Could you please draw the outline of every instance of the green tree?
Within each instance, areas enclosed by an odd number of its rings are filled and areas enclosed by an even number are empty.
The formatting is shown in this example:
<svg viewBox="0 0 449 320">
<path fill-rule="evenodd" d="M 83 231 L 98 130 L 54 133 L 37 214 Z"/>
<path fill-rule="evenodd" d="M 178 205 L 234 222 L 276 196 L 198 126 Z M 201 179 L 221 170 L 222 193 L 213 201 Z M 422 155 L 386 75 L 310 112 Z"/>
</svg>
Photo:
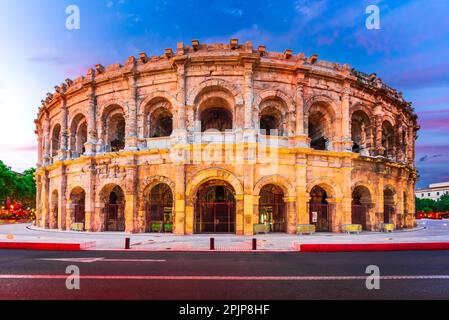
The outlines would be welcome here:
<svg viewBox="0 0 449 320">
<path fill-rule="evenodd" d="M 421 199 L 417 197 L 415 198 L 416 210 L 418 212 L 422 211 L 426 212 L 430 212 L 437 211 L 437 202 L 431 199 Z"/>
<path fill-rule="evenodd" d="M 13 171 L 0 160 L 0 202 L 5 201 L 8 197 L 14 200 L 21 202 L 24 207 L 35 207 L 36 187 L 34 177 L 35 169 L 33 168 L 26 170 L 22 175 L 18 174 Z"/>
<path fill-rule="evenodd" d="M 436 207 L 437 211 L 442 212 L 444 212 L 449 211 L 449 194 L 444 194 L 436 203 Z"/>
</svg>

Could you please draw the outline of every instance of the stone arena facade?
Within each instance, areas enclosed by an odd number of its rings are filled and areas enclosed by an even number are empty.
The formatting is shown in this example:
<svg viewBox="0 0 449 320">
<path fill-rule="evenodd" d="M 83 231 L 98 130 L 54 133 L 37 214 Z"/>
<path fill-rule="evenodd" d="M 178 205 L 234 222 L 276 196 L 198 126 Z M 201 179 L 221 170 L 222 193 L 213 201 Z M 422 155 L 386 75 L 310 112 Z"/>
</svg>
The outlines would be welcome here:
<svg viewBox="0 0 449 320">
<path fill-rule="evenodd" d="M 67 79 L 43 100 L 35 124 L 38 138 L 37 201 L 37 225 L 43 228 L 69 230 L 75 226 L 85 231 L 124 231 L 128 233 L 171 232 L 180 235 L 204 233 L 225 233 L 251 235 L 260 228 L 266 232 L 295 233 L 298 225 L 315 224 L 317 231 L 341 232 L 343 225 L 358 224 L 368 231 L 379 230 L 381 223 L 394 224 L 396 228 L 411 228 L 414 224 L 414 192 L 417 175 L 414 162 L 416 137 L 419 126 L 411 105 L 402 98 L 402 94 L 384 84 L 375 74 L 367 75 L 343 65 L 322 61 L 315 55 L 309 57 L 287 50 L 283 53 L 268 52 L 264 46 L 254 48 L 250 42 L 241 45 L 236 38 L 228 44 L 202 44 L 195 40 L 190 45 L 178 44 L 176 50 L 166 49 L 164 55 L 129 57 L 124 65 L 96 66 L 75 80 Z"/>
</svg>

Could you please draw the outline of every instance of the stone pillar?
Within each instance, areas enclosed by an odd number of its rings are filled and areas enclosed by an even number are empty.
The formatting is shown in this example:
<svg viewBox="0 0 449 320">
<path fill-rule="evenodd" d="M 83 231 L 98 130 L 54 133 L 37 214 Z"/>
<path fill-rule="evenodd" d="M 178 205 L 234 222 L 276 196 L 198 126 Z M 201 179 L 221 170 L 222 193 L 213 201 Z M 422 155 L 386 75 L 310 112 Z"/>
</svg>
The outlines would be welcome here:
<svg viewBox="0 0 449 320">
<path fill-rule="evenodd" d="M 66 222 L 65 220 L 66 226 L 66 230 L 70 230 L 74 219 L 74 204 L 73 204 L 71 199 L 68 199 L 66 209 Z"/>
<path fill-rule="evenodd" d="M 296 206 L 297 198 L 295 197 L 286 197 L 285 196 L 284 201 L 286 203 L 287 223 L 287 233 L 290 234 L 295 234 L 296 232 L 297 219 L 296 216 Z"/>
<path fill-rule="evenodd" d="M 63 92 L 61 95 L 61 133 L 60 159 L 63 160 L 67 159 L 69 154 L 69 143 L 68 122 L 68 114 L 67 99 L 65 95 L 65 86 L 63 86 Z"/>
<path fill-rule="evenodd" d="M 253 225 L 255 224 L 259 224 L 259 207 L 260 195 L 254 195 L 252 200 L 253 206 Z"/>
<path fill-rule="evenodd" d="M 237 235 L 244 235 L 244 209 L 245 211 L 244 204 L 244 194 L 240 194 L 235 196 L 236 202 L 236 222 L 235 226 Z"/>
<path fill-rule="evenodd" d="M 253 62 L 244 62 L 244 98 L 243 119 L 244 137 L 249 141 L 254 141 L 256 132 L 255 129 L 256 122 L 254 118 L 256 117 L 253 113 L 254 89 L 254 82 L 253 78 L 254 74 L 253 67 Z"/>
<path fill-rule="evenodd" d="M 350 105 L 350 94 L 351 90 L 349 82 L 345 82 L 344 84 L 341 99 L 342 97 L 341 110 L 342 114 L 341 137 L 342 144 L 341 151 L 352 151 L 352 146 L 353 144 L 351 136 L 351 128 Z"/>
<path fill-rule="evenodd" d="M 45 127 L 43 140 L 44 142 L 44 162 L 43 160 L 44 165 L 48 165 L 51 164 L 51 143 L 50 132 L 51 128 L 50 119 L 48 111 L 46 111 L 45 114 Z"/>
<path fill-rule="evenodd" d="M 60 174 L 60 192 L 58 200 L 58 208 L 59 212 L 58 217 L 58 229 L 61 230 L 66 230 L 66 220 L 67 198 L 67 181 L 66 166 L 62 164 Z"/>
<path fill-rule="evenodd" d="M 93 163 L 90 163 L 89 169 L 85 173 L 85 184 L 86 188 L 85 203 L 85 229 L 88 233 L 95 230 L 94 222 L 95 220 L 95 195 L 96 187 L 95 189 L 96 179 L 96 172 Z"/>
<path fill-rule="evenodd" d="M 252 226 L 256 223 L 253 219 L 254 209 L 254 205 L 253 201 L 254 199 L 253 195 L 254 183 L 254 166 L 253 162 L 255 161 L 252 159 L 246 159 L 245 164 L 243 164 L 243 174 L 244 196 L 243 200 L 244 204 L 244 213 L 243 211 L 244 219 L 244 235 L 253 235 L 254 231 L 254 227 Z M 250 151 L 247 152 L 251 153 Z"/>
<path fill-rule="evenodd" d="M 49 181 L 48 172 L 44 170 L 43 174 L 42 203 L 42 218 L 41 223 L 42 221 L 41 227 L 44 228 L 48 228 L 50 223 L 50 200 Z"/>
<path fill-rule="evenodd" d="M 196 197 L 192 197 L 192 199 L 186 199 L 185 219 L 185 234 L 190 235 L 194 234 L 194 210 L 196 201 Z"/>
<path fill-rule="evenodd" d="M 178 235 L 183 235 L 188 232 L 189 234 L 193 233 L 193 224 L 193 220 L 190 221 L 190 215 L 189 218 L 189 222 L 192 226 L 187 228 L 186 210 L 185 183 L 185 166 L 183 163 L 177 165 L 176 170 L 175 193 L 175 214 L 174 233 Z"/>
<path fill-rule="evenodd" d="M 134 164 L 127 166 L 126 171 L 125 190 L 125 224 L 127 233 L 131 233 L 135 232 L 134 221 L 135 214 L 137 210 L 137 166 Z M 135 159 L 132 160 L 135 162 Z"/>
<path fill-rule="evenodd" d="M 88 117 L 87 121 L 88 131 L 87 142 L 85 145 L 86 152 L 85 154 L 89 156 L 95 155 L 96 151 L 97 138 L 96 121 L 96 108 L 97 110 L 96 101 L 95 84 L 92 84 L 88 89 L 87 93 L 88 105 Z"/>
<path fill-rule="evenodd" d="M 310 196 L 307 192 L 307 161 L 304 155 L 299 155 L 298 153 L 296 160 L 295 168 L 296 174 L 296 192 L 297 196 L 296 209 L 296 224 L 310 224 L 310 218 L 308 210 L 308 204 L 310 200 Z"/>
<path fill-rule="evenodd" d="M 385 148 L 383 147 L 382 142 L 382 106 L 383 105 L 379 104 L 375 107 L 375 123 L 374 134 L 375 138 L 374 145 L 376 151 L 375 154 L 378 155 L 384 155 Z"/>
<path fill-rule="evenodd" d="M 38 163 L 37 161 L 38 167 L 39 167 L 43 165 L 43 132 L 39 125 L 38 124 L 35 133 L 37 135 L 38 153 Z"/>
<path fill-rule="evenodd" d="M 295 98 L 296 106 L 296 125 L 295 134 L 296 138 L 295 146 L 299 147 L 303 147 L 305 148 L 309 147 L 308 137 L 308 133 L 306 132 L 304 124 L 305 124 L 304 114 L 305 102 L 305 92 L 304 85 L 302 77 L 297 83 L 296 88 L 296 100 Z"/>
<path fill-rule="evenodd" d="M 127 103 L 128 107 L 128 114 L 126 124 L 126 130 L 127 134 L 126 139 L 126 150 L 134 151 L 138 150 L 138 145 L 137 122 L 137 111 L 138 105 L 137 98 L 138 100 L 137 87 L 137 78 L 136 80 L 137 75 L 133 73 L 133 74 L 129 76 L 128 81 Z"/>
<path fill-rule="evenodd" d="M 178 134 L 182 136 L 185 134 L 186 126 L 186 75 L 185 60 L 177 64 L 177 102 L 178 106 L 172 106 L 175 107 L 177 111 L 177 117 L 176 122 Z"/>
<path fill-rule="evenodd" d="M 41 226 L 42 220 L 42 201 L 41 197 L 42 193 L 42 178 L 40 174 L 41 173 L 37 173 L 35 177 L 36 185 L 36 220 L 35 225 L 37 226 Z"/>
<path fill-rule="evenodd" d="M 376 230 L 378 230 L 380 226 L 381 223 L 383 223 L 384 217 L 384 180 L 381 176 L 380 178 L 379 176 L 377 184 L 377 188 L 376 215 L 376 227 L 375 225 Z"/>
</svg>

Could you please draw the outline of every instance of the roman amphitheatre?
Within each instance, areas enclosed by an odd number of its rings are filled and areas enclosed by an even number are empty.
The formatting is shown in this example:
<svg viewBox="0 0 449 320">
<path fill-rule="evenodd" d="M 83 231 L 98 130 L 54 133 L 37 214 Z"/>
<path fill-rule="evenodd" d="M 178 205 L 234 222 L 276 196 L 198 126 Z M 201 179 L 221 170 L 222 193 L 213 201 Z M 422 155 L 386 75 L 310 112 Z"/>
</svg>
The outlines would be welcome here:
<svg viewBox="0 0 449 320">
<path fill-rule="evenodd" d="M 341 232 L 344 225 L 357 224 L 367 231 L 377 231 L 383 223 L 393 224 L 397 230 L 414 226 L 414 190 L 417 177 L 414 160 L 418 123 L 411 104 L 374 74 L 365 74 L 345 65 L 320 60 L 318 55 L 307 56 L 287 50 L 283 52 L 270 52 L 263 46 L 253 47 L 252 43 L 232 39 L 227 44 L 180 43 L 157 57 L 143 53 L 129 57 L 123 64 L 97 65 L 75 80 L 67 79 L 43 100 L 35 122 L 38 139 L 37 202 L 37 225 L 43 228 L 69 230 L 76 226 L 83 231 L 142 233 L 163 232 L 181 235 L 220 233 L 251 235 L 261 226 L 268 232 L 295 234 L 299 225 L 315 225 L 317 232 Z"/>
</svg>

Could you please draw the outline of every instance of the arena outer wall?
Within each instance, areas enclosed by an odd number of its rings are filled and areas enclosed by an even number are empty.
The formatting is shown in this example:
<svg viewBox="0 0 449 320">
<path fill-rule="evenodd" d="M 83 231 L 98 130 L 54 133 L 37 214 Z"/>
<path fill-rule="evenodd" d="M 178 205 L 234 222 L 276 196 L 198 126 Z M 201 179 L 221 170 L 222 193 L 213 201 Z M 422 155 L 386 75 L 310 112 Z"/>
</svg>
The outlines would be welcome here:
<svg viewBox="0 0 449 320">
<path fill-rule="evenodd" d="M 285 214 L 285 233 L 295 233 L 297 225 L 311 223 L 311 198 L 318 196 L 317 206 L 326 204 L 328 231 L 341 232 L 342 225 L 354 223 L 354 207 L 364 207 L 363 225 L 366 230 L 379 230 L 381 222 L 391 222 L 398 228 L 411 228 L 414 224 L 414 191 L 417 176 L 414 163 L 416 137 L 419 126 L 411 105 L 402 98 L 402 94 L 384 84 L 375 74 L 368 75 L 352 70 L 348 66 L 319 60 L 317 56 L 306 57 L 302 54 L 268 52 L 263 45 L 255 49 L 250 42 L 240 45 L 235 38 L 228 44 L 202 44 L 194 40 L 190 46 L 179 43 L 176 50 L 167 49 L 162 56 L 149 57 L 145 54 L 129 58 L 124 65 L 97 66 L 75 80 L 67 79 L 43 100 L 35 124 L 38 138 L 37 203 L 37 225 L 43 228 L 69 230 L 80 218 L 86 231 L 109 231 L 112 206 L 118 210 L 113 217 L 123 215 L 124 231 L 131 233 L 150 232 L 151 188 L 162 183 L 173 196 L 172 231 L 179 235 L 196 233 L 199 187 L 208 182 L 220 182 L 233 193 L 235 201 L 231 206 L 235 217 L 233 232 L 238 235 L 252 235 L 260 219 L 260 194 L 265 185 L 270 185 L 282 198 L 275 203 Z M 222 126 L 227 121 L 232 122 L 232 132 L 200 134 L 197 130 L 199 123 Z M 278 134 L 265 135 L 258 132 L 262 122 L 264 127 L 277 126 Z M 166 129 L 171 116 L 171 136 L 164 137 L 159 134 Z M 207 141 L 227 136 L 225 144 L 212 144 Z M 233 156 L 231 161 L 224 156 L 227 149 Z M 217 119 L 217 115 L 231 118 L 226 121 Z"/>
</svg>

